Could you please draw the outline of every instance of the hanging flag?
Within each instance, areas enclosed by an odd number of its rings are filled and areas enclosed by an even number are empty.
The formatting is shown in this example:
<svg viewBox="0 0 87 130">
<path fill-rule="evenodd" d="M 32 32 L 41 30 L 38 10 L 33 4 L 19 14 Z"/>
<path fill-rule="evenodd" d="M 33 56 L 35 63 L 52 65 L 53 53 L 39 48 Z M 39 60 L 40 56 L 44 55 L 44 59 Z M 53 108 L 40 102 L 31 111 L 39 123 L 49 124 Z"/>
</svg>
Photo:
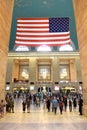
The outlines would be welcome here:
<svg viewBox="0 0 87 130">
<path fill-rule="evenodd" d="M 63 17 L 65 18 L 18 18 L 17 21 L 17 27 L 16 36 L 15 45 L 18 46 L 22 45 L 23 46 L 39 46 L 43 45 L 54 46 L 59 46 L 63 45 L 70 44 L 70 39 L 69 22 L 69 18 L 67 17 Z"/>
</svg>

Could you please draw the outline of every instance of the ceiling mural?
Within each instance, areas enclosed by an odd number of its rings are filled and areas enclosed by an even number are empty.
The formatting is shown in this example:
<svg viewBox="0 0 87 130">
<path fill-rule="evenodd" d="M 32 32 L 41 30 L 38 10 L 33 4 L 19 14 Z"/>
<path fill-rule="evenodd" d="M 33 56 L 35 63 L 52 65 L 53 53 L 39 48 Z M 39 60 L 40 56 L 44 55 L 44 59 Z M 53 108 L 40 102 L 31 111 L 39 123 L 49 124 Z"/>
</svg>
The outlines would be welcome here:
<svg viewBox="0 0 87 130">
<path fill-rule="evenodd" d="M 16 35 L 17 23 L 17 19 L 20 18 L 56 18 L 65 17 L 69 17 L 70 21 L 70 34 L 71 40 L 75 47 L 76 51 L 78 51 L 78 45 L 76 29 L 75 22 L 73 7 L 72 0 L 15 0 L 14 5 L 12 21 L 11 31 L 9 45 L 9 51 L 14 51 Z"/>
</svg>

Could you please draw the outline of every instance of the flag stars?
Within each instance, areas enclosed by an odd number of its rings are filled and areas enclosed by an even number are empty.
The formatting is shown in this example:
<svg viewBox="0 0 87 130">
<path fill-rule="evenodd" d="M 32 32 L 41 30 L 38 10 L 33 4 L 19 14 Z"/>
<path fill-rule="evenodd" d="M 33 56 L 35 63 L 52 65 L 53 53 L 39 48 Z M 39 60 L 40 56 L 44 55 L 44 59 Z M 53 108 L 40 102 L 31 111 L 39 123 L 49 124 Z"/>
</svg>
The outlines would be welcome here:
<svg viewBox="0 0 87 130">
<path fill-rule="evenodd" d="M 67 18 L 50 18 L 49 21 L 50 27 L 50 31 L 55 32 L 60 32 L 65 31 L 63 32 L 69 31 L 69 19 Z"/>
</svg>

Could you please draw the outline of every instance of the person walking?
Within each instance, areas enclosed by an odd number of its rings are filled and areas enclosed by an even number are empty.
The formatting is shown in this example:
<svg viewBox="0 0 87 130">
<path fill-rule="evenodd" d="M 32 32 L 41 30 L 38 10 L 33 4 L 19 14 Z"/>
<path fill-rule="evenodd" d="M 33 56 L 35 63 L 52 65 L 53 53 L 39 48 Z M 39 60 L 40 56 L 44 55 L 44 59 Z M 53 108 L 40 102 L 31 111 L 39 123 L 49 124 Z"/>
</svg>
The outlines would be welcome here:
<svg viewBox="0 0 87 130">
<path fill-rule="evenodd" d="M 82 110 L 83 104 L 83 100 L 80 96 L 79 103 L 79 112 L 81 116 L 82 114 Z"/>
<path fill-rule="evenodd" d="M 71 113 L 72 111 L 72 101 L 73 100 L 69 99 L 69 109 Z"/>
<path fill-rule="evenodd" d="M 58 102 L 56 98 L 55 96 L 52 102 L 53 104 L 53 109 L 56 116 L 57 110 Z"/>
<path fill-rule="evenodd" d="M 77 101 L 76 97 L 74 97 L 73 102 L 73 106 L 75 111 L 77 106 Z"/>
<path fill-rule="evenodd" d="M 50 112 L 50 97 L 48 97 L 46 102 L 47 106 L 48 112 Z"/>
<path fill-rule="evenodd" d="M 64 107 L 66 113 L 67 105 L 67 98 L 68 97 L 64 96 Z"/>
<path fill-rule="evenodd" d="M 14 112 L 14 99 L 11 97 L 9 101 L 9 111 L 11 114 L 11 110 L 13 114 Z"/>
<path fill-rule="evenodd" d="M 62 114 L 63 108 L 63 102 L 60 98 L 59 100 L 59 104 L 60 114 Z"/>
<path fill-rule="evenodd" d="M 26 100 L 24 99 L 22 103 L 23 111 L 25 114 L 26 106 Z"/>
<path fill-rule="evenodd" d="M 30 105 L 31 101 L 28 97 L 26 100 L 27 112 L 28 113 L 30 113 Z"/>
</svg>

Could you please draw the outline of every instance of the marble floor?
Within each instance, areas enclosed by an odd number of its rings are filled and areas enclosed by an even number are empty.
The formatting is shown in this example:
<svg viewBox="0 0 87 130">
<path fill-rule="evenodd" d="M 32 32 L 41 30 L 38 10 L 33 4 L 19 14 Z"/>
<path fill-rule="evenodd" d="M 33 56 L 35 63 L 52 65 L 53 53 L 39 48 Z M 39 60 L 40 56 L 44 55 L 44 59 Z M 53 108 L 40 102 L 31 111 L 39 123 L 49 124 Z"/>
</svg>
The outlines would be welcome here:
<svg viewBox="0 0 87 130">
<path fill-rule="evenodd" d="M 78 107 L 77 110 L 73 110 L 73 112 L 69 112 L 68 108 L 67 111 L 68 112 L 64 112 L 64 110 L 62 116 L 59 112 L 59 108 L 57 111 L 57 114 L 56 115 L 52 112 L 47 112 L 47 110 L 43 108 L 43 104 L 39 107 L 37 107 L 33 105 L 31 105 L 31 112 L 29 113 L 25 112 L 24 114 L 22 111 L 22 100 L 18 99 L 16 99 L 15 104 L 15 113 L 6 113 L 4 117 L 0 119 L 0 130 L 55 130 L 53 129 L 58 130 L 87 130 L 87 118 L 83 116 L 80 116 L 78 112 Z"/>
</svg>

